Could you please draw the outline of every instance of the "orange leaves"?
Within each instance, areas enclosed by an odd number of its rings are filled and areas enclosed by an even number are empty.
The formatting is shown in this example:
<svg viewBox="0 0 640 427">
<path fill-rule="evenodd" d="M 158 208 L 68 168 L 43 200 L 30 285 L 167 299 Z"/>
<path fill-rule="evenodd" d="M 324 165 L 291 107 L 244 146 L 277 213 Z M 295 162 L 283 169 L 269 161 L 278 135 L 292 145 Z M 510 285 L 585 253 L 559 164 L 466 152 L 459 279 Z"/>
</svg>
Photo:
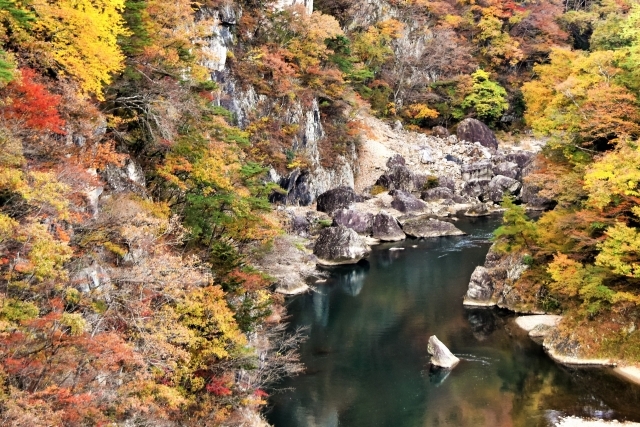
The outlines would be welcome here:
<svg viewBox="0 0 640 427">
<path fill-rule="evenodd" d="M 32 130 L 41 131 L 47 131 L 63 135 L 65 123 L 61 118 L 57 109 L 60 103 L 60 96 L 50 94 L 45 86 L 36 81 L 36 74 L 33 70 L 26 68 L 21 70 L 22 79 L 11 82 L 4 90 L 5 94 L 4 106 L 0 107 L 0 117 L 15 128 L 25 127 Z"/>
</svg>

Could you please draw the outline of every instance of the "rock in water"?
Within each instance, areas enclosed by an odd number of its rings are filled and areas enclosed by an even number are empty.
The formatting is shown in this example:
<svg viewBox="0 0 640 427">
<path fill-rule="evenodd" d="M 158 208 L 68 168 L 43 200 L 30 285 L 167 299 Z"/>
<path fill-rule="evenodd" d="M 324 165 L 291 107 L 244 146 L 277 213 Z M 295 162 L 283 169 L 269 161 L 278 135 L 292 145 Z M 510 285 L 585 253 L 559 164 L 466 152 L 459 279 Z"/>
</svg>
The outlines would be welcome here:
<svg viewBox="0 0 640 427">
<path fill-rule="evenodd" d="M 366 212 L 366 213 L 357 211 L 352 209 L 339 209 L 333 213 L 333 226 L 341 225 L 354 230 L 360 234 L 369 235 L 372 233 L 373 219 L 374 217 L 372 213 Z"/>
<path fill-rule="evenodd" d="M 450 351 L 434 334 L 429 339 L 427 350 L 432 357 L 431 360 L 431 364 L 445 369 L 452 369 L 458 364 L 460 360 L 454 355 Z"/>
<path fill-rule="evenodd" d="M 404 240 L 406 236 L 398 224 L 395 218 L 386 212 L 385 211 L 381 211 L 374 217 L 372 237 L 382 241 L 397 241 Z"/>
<path fill-rule="evenodd" d="M 364 239 L 353 230 L 342 226 L 323 228 L 316 242 L 313 253 L 318 257 L 318 263 L 324 265 L 331 265 L 354 264 L 368 256 L 371 251 L 370 247 L 366 243 Z"/>
<path fill-rule="evenodd" d="M 339 187 L 329 190 L 317 197 L 317 210 L 323 212 L 330 214 L 339 209 L 347 208 L 352 204 L 360 200 L 358 196 L 352 188 L 345 186 Z"/>
<path fill-rule="evenodd" d="M 478 142 L 483 146 L 496 151 L 498 147 L 498 142 L 492 130 L 486 125 L 478 120 L 471 118 L 467 118 L 458 124 L 457 131 L 458 140 L 472 142 Z"/>
<path fill-rule="evenodd" d="M 494 288 L 492 280 L 487 268 L 481 266 L 477 266 L 471 276 L 467 292 L 464 299 L 464 305 L 471 306 L 490 306 L 495 305 L 495 301 L 492 300 Z"/>
<path fill-rule="evenodd" d="M 393 196 L 393 200 L 390 205 L 395 209 L 401 212 L 405 213 L 410 212 L 423 211 L 427 207 L 425 203 L 414 196 L 410 193 L 400 190 L 392 190 L 389 194 Z"/>
<path fill-rule="evenodd" d="M 403 225 L 403 230 L 408 236 L 419 238 L 423 238 L 447 236 L 464 235 L 465 233 L 460 230 L 451 223 L 430 218 L 427 216 L 423 216 L 406 220 Z"/>
</svg>

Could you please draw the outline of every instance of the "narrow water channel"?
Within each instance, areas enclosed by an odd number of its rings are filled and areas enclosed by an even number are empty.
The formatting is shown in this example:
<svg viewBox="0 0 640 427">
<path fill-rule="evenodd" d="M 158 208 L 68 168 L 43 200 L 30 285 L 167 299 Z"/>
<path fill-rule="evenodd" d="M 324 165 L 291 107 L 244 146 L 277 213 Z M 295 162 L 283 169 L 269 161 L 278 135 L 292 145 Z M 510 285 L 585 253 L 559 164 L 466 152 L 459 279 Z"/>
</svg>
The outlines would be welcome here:
<svg viewBox="0 0 640 427">
<path fill-rule="evenodd" d="M 306 373 L 279 384 L 281 391 L 272 393 L 267 420 L 275 427 L 380 427 L 447 426 L 464 427 L 551 426 L 563 415 L 640 421 L 640 388 L 619 379 L 607 371 L 595 369 L 573 370 L 557 365 L 546 356 L 543 350 L 516 327 L 511 314 L 494 309 L 464 309 L 462 299 L 473 269 L 484 262 L 491 233 L 499 224 L 499 218 L 460 219 L 457 226 L 470 234 L 466 236 L 419 240 L 376 246 L 367 262 L 348 267 L 335 268 L 329 281 L 319 286 L 318 292 L 294 297 L 288 304 L 292 327 L 307 326 L 309 339 L 301 347 L 302 359 L 307 368 Z M 434 333 L 463 361 L 450 373 L 430 372 L 426 341 Z M 391 247 L 405 248 L 399 251 L 389 251 Z"/>
</svg>

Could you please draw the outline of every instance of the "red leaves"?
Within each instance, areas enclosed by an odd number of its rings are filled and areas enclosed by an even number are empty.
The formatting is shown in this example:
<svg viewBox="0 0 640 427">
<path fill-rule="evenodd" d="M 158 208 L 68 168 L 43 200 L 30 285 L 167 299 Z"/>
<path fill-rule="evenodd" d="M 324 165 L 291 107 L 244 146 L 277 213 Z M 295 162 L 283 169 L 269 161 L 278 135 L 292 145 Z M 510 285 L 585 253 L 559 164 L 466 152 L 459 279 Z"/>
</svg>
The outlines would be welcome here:
<svg viewBox="0 0 640 427">
<path fill-rule="evenodd" d="M 205 387 L 206 391 L 213 394 L 217 396 L 227 396 L 232 394 L 232 392 L 229 388 L 225 387 L 225 382 L 223 379 L 214 377 Z"/>
<path fill-rule="evenodd" d="M 65 122 L 59 115 L 58 108 L 61 96 L 50 94 L 45 86 L 35 81 L 36 74 L 33 70 L 26 68 L 21 70 L 22 79 L 11 82 L 5 90 L 6 105 L 0 109 L 0 116 L 7 121 L 13 122 L 17 125 L 33 130 L 48 131 L 59 134 L 65 134 L 64 128 Z"/>
</svg>

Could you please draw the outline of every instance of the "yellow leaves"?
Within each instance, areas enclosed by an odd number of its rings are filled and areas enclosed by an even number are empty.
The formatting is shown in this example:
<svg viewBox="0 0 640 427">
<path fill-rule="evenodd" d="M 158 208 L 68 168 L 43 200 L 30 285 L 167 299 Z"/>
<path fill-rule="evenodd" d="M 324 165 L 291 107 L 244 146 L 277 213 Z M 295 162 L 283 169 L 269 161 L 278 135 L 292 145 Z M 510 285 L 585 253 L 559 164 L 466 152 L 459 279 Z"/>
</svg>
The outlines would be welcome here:
<svg viewBox="0 0 640 427">
<path fill-rule="evenodd" d="M 576 296 L 582 284 L 584 273 L 584 269 L 583 265 L 571 259 L 565 254 L 558 253 L 554 256 L 554 260 L 549 265 L 547 269 L 554 282 L 550 286 L 552 290 L 566 296 Z"/>
<path fill-rule="evenodd" d="M 65 327 L 69 328 L 69 334 L 73 336 L 78 336 L 83 334 L 86 328 L 86 322 L 80 313 L 70 313 L 64 312 L 61 317 L 60 322 Z"/>
<path fill-rule="evenodd" d="M 596 265 L 609 268 L 616 274 L 629 277 L 640 278 L 640 258 L 637 256 L 640 251 L 640 234 L 636 228 L 632 228 L 622 223 L 618 223 L 606 230 L 607 239 L 602 243 L 598 245 L 598 249 L 601 251 L 596 258 Z"/>
<path fill-rule="evenodd" d="M 584 187 L 589 193 L 589 204 L 601 210 L 610 203 L 615 196 L 631 196 L 636 197 L 640 196 L 640 190 L 637 185 L 640 181 L 640 149 L 636 146 L 629 144 L 619 144 L 614 151 L 609 152 L 600 158 L 590 166 L 585 175 L 584 182 Z"/>
<path fill-rule="evenodd" d="M 48 230 L 46 225 L 37 223 L 31 223 L 24 227 L 20 231 L 20 240 L 25 241 L 26 249 L 29 248 L 27 256 L 30 262 L 30 265 L 27 272 L 34 275 L 37 280 L 56 279 L 67 279 L 67 273 L 64 269 L 64 263 L 70 260 L 73 252 L 66 242 L 54 240 Z"/>
<path fill-rule="evenodd" d="M 121 14 L 124 7 L 124 0 L 57 0 L 53 1 L 37 0 L 31 4 L 38 17 L 32 29 L 42 44 L 42 50 L 53 58 L 62 74 L 67 74 L 77 81 L 84 94 L 92 94 L 103 100 L 102 91 L 104 85 L 110 83 L 112 74 L 123 69 L 124 57 L 117 44 L 118 37 L 127 34 Z"/>
<path fill-rule="evenodd" d="M 412 104 L 406 108 L 405 113 L 407 116 L 413 119 L 432 119 L 437 118 L 439 114 L 438 111 L 434 110 L 430 108 L 425 104 Z"/>
</svg>

